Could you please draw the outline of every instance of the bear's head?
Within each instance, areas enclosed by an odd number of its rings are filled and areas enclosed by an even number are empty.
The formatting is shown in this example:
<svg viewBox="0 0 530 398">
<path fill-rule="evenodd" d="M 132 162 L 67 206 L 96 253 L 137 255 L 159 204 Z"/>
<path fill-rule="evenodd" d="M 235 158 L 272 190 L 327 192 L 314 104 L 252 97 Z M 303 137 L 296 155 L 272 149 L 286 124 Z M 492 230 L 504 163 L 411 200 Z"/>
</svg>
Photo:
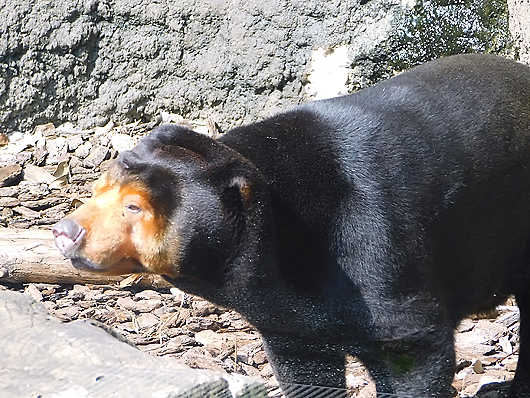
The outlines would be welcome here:
<svg viewBox="0 0 530 398">
<path fill-rule="evenodd" d="M 242 243 L 251 230 L 260 229 L 261 217 L 268 195 L 267 184 L 252 164 L 236 152 L 215 140 L 177 125 L 167 125 L 158 128 L 140 141 L 136 147 L 121 154 L 109 169 L 95 182 L 91 199 L 55 225 L 53 230 L 57 247 L 78 268 L 112 275 L 143 272 L 154 273 L 174 278 L 182 275 L 220 282 L 228 264 L 240 254 Z"/>
</svg>

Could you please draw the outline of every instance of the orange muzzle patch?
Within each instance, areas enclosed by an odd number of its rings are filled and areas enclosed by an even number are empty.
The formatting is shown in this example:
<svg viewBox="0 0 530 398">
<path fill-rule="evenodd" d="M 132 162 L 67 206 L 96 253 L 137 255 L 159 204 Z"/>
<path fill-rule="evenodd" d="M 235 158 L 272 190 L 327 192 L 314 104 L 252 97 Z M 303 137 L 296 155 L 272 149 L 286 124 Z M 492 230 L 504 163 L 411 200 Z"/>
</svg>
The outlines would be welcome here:
<svg viewBox="0 0 530 398">
<path fill-rule="evenodd" d="M 147 187 L 136 181 L 122 184 L 112 180 L 106 172 L 94 185 L 94 194 L 89 201 L 66 217 L 85 231 L 80 242 L 76 242 L 76 247 L 68 255 L 72 260 L 77 257 L 87 268 L 110 275 L 143 272 L 155 273 L 175 277 L 176 273 L 174 269 L 174 260 L 169 253 L 166 234 L 168 222 L 164 216 L 157 213 Z"/>
</svg>

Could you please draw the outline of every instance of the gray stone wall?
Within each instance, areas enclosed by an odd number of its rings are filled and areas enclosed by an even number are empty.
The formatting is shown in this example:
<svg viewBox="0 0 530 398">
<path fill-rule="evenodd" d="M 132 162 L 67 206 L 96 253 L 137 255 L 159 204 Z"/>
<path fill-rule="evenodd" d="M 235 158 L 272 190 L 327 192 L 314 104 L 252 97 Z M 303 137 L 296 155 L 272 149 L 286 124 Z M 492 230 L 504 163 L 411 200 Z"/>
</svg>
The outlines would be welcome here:
<svg viewBox="0 0 530 398">
<path fill-rule="evenodd" d="M 519 48 L 519 56 L 521 61 L 529 65 L 530 65 L 530 0 L 508 0 L 508 5 L 510 12 L 510 30 Z"/>
<path fill-rule="evenodd" d="M 284 1 L 162 0 L 76 0 L 70 1 L 4 0 L 0 13 L 0 126 L 4 130 L 26 130 L 41 122 L 63 123 L 69 120 L 83 127 L 105 124 L 111 117 L 116 123 L 156 117 L 162 111 L 170 111 L 192 119 L 212 117 L 223 126 L 251 120 L 269 113 L 274 107 L 287 107 L 302 101 L 312 51 L 319 47 L 327 48 L 356 41 L 363 47 L 363 36 L 373 42 L 373 34 L 385 37 L 388 25 L 401 7 L 399 1 L 375 0 L 363 6 L 356 2 L 305 0 Z M 367 24 L 377 28 L 370 33 L 364 32 Z"/>
<path fill-rule="evenodd" d="M 69 121 L 81 128 L 101 126 L 111 120 L 115 123 L 128 123 L 135 120 L 152 121 L 166 111 L 190 119 L 212 118 L 223 131 L 232 126 L 253 121 L 306 100 L 350 92 L 392 75 L 396 69 L 391 59 L 400 44 L 396 37 L 405 32 L 400 25 L 423 1 L 379 0 L 358 1 L 282 0 L 261 1 L 247 0 L 70 0 L 0 0 L 0 133 L 27 132 L 37 125 L 50 122 L 58 125 Z M 480 7 L 482 0 L 464 0 L 474 7 Z M 428 56 L 445 55 L 438 50 Z M 502 0 L 483 0 L 506 4 Z M 433 29 L 437 38 L 440 29 Z"/>
</svg>

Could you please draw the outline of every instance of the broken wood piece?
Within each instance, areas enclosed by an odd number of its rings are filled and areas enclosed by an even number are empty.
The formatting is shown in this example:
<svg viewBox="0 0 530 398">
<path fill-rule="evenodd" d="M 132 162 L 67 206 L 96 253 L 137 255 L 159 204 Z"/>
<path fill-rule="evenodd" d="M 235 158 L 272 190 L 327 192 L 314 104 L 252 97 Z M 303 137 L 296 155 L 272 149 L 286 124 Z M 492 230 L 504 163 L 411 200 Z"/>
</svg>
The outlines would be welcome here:
<svg viewBox="0 0 530 398">
<path fill-rule="evenodd" d="M 26 229 L 0 228 L 0 283 L 39 283 L 62 284 L 118 284 L 126 278 L 125 276 L 106 276 L 77 270 L 71 265 L 70 261 L 63 257 L 55 245 L 52 231 L 43 229 Z M 136 280 L 139 287 L 173 287 L 160 276 L 146 274 Z"/>
</svg>

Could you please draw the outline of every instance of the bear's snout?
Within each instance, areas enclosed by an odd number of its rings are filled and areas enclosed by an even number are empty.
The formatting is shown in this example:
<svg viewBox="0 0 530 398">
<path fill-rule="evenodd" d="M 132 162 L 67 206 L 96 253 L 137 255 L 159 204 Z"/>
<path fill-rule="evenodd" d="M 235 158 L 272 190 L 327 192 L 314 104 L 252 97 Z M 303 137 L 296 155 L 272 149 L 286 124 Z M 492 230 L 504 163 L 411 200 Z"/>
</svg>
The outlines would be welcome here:
<svg viewBox="0 0 530 398">
<path fill-rule="evenodd" d="M 69 257 L 73 250 L 79 243 L 82 239 L 85 234 L 86 234 L 86 230 L 73 220 L 66 218 L 60 221 L 55 225 L 53 229 L 53 233 L 55 238 L 55 243 L 57 247 L 61 252 L 64 256 Z"/>
</svg>

